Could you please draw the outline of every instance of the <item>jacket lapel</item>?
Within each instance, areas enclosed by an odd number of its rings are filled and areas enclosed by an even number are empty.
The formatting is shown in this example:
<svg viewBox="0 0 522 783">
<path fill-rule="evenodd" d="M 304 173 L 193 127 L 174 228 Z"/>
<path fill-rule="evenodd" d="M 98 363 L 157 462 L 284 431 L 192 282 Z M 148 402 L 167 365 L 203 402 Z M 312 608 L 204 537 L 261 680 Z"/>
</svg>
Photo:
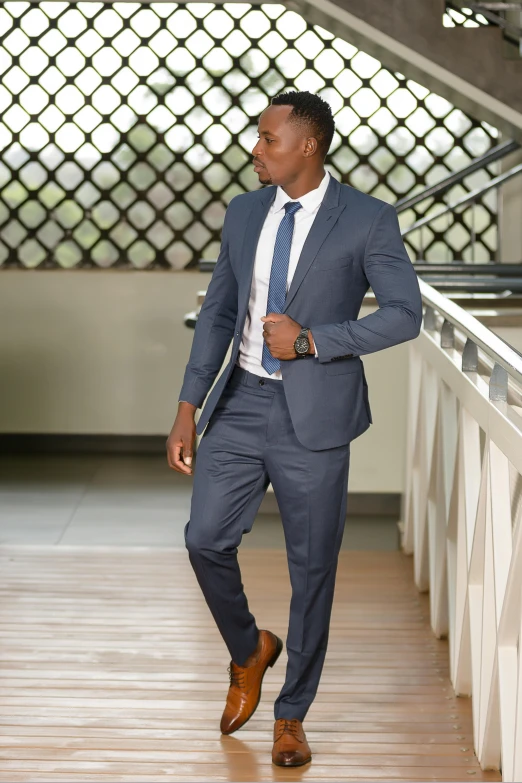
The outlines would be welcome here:
<svg viewBox="0 0 522 783">
<path fill-rule="evenodd" d="M 339 205 L 340 184 L 335 178 L 331 176 L 330 183 L 304 243 L 286 298 L 283 313 L 287 310 L 318 252 L 346 205 L 344 204 Z"/>
<path fill-rule="evenodd" d="M 258 198 L 254 201 L 251 211 L 247 217 L 243 242 L 240 255 L 242 272 L 239 284 L 238 299 L 241 310 L 238 324 L 241 328 L 245 319 L 250 297 L 253 272 L 257 247 L 261 231 L 271 205 L 275 198 L 277 186 L 270 186 L 263 189 Z"/>
</svg>

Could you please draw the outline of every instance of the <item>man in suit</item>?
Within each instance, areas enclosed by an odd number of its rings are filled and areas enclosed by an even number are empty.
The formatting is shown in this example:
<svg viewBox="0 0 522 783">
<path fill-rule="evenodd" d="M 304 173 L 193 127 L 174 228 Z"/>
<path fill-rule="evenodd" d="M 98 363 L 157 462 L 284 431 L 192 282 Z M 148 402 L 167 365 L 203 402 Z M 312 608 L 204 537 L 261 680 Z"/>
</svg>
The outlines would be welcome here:
<svg viewBox="0 0 522 783">
<path fill-rule="evenodd" d="M 364 432 L 372 422 L 362 356 L 416 338 L 421 327 L 422 305 L 416 274 L 404 248 L 394 207 L 339 182 L 323 168 L 335 128 L 329 104 L 307 91 L 280 94 L 261 115 L 253 153 L 255 169 L 264 188 L 233 197 L 226 211 L 219 255 L 199 316 L 179 398 L 178 413 L 166 444 L 169 466 L 190 475 L 194 438 L 208 425 L 198 447 L 189 521 L 185 527 L 185 541 L 195 574 L 231 656 L 229 690 L 221 722 L 221 733 L 233 733 L 249 719 L 258 705 L 264 673 L 277 659 L 284 644 L 273 632 L 258 628 L 243 589 L 236 553 L 243 534 L 249 532 L 267 487 L 272 484 L 282 518 L 292 591 L 286 648 L 288 655 L 285 683 L 275 702 L 272 760 L 278 766 L 298 766 L 312 759 L 302 723 L 317 691 L 327 647 L 337 562 L 345 524 L 350 442 Z M 357 320 L 364 295 L 371 285 L 379 305 L 377 311 Z M 195 427 L 194 411 L 201 407 L 223 363 L 232 339 L 231 357 L 212 390 Z"/>
</svg>

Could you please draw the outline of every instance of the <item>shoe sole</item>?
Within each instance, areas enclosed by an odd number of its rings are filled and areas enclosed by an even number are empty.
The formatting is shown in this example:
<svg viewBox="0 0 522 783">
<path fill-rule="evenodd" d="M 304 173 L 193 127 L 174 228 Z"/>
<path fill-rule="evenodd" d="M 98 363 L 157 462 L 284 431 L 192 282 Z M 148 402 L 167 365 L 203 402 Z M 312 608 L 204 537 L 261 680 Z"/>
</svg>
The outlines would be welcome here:
<svg viewBox="0 0 522 783">
<path fill-rule="evenodd" d="M 272 761 L 273 764 L 277 766 L 284 767 L 292 767 L 303 766 L 303 765 L 308 763 L 312 760 L 312 756 L 301 762 L 295 763 L 279 763 L 273 760 Z"/>
<path fill-rule="evenodd" d="M 262 693 L 262 682 L 268 666 L 273 667 L 282 652 L 283 646 L 282 640 L 276 636 L 276 649 L 271 659 L 268 661 L 267 666 L 262 674 L 258 699 L 250 715 L 240 724 L 234 727 L 231 731 L 221 732 L 224 735 L 230 735 L 245 725 L 255 712 L 259 704 Z"/>
</svg>

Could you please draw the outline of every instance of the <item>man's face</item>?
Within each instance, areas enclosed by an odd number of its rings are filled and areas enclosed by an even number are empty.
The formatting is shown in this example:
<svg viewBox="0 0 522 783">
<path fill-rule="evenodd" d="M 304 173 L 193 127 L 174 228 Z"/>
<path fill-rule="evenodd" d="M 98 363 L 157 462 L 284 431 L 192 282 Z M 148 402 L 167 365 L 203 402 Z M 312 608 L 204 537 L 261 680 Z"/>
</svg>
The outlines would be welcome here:
<svg viewBox="0 0 522 783">
<path fill-rule="evenodd" d="M 305 160 L 303 153 L 307 145 L 307 139 L 298 132 L 298 127 L 286 122 L 288 116 L 292 110 L 292 106 L 279 105 L 271 106 L 264 110 L 260 117 L 258 125 L 258 140 L 252 151 L 254 159 L 254 166 L 259 163 L 261 167 L 255 169 L 262 184 L 284 184 L 291 181 L 302 171 Z"/>
</svg>

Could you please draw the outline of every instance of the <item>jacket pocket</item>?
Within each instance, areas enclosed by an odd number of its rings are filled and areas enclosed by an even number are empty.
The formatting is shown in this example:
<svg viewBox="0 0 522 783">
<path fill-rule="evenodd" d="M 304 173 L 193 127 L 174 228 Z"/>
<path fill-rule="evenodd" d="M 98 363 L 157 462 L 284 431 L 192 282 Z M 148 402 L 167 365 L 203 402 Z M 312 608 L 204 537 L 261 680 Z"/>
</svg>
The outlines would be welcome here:
<svg viewBox="0 0 522 783">
<path fill-rule="evenodd" d="M 347 255 L 334 259 L 326 259 L 317 261 L 314 268 L 316 272 L 341 270 L 353 265 L 353 255 Z"/>
<path fill-rule="evenodd" d="M 356 359 L 346 359 L 344 360 L 332 361 L 326 364 L 326 372 L 330 375 L 338 375 L 352 373 L 358 371 L 360 364 Z"/>
</svg>

